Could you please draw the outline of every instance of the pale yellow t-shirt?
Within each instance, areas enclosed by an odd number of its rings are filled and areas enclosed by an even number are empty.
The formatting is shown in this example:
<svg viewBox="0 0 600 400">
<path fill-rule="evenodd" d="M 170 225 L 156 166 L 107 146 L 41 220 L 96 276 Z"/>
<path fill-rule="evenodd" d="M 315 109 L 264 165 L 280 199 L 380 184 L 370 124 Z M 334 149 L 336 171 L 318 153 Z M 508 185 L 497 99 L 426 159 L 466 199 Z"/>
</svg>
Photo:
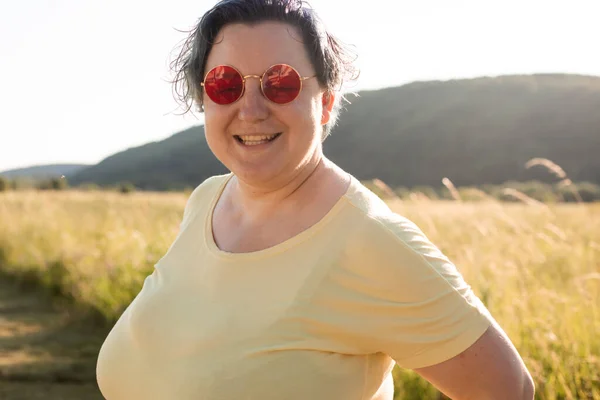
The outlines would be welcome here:
<svg viewBox="0 0 600 400">
<path fill-rule="evenodd" d="M 97 366 L 97 380 L 104 397 L 111 400 L 392 400 L 394 390 L 391 372 L 395 362 L 407 369 L 429 366 L 450 359 L 472 345 L 490 325 L 492 318 L 454 266 L 412 222 L 390 211 L 387 205 L 354 178 L 347 192 L 323 219 L 298 235 L 278 245 L 261 251 L 238 254 L 221 251 L 214 243 L 211 227 L 212 210 L 231 174 L 211 177 L 196 188 L 187 203 L 178 236 L 147 278 L 140 292 L 124 312 L 107 337 L 100 351 Z"/>
</svg>

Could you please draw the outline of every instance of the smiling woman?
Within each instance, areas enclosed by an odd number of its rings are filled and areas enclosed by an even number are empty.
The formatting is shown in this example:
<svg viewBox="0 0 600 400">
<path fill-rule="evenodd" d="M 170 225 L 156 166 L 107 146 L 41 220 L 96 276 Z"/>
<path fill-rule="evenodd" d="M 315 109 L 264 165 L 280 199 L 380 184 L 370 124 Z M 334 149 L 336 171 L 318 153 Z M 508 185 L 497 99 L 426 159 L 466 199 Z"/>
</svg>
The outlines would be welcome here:
<svg viewBox="0 0 600 400">
<path fill-rule="evenodd" d="M 98 356 L 97 380 L 107 400 L 164 399 L 297 399 L 392 400 L 394 393 L 392 369 L 396 364 L 416 371 L 441 390 L 455 399 L 532 399 L 532 380 L 515 348 L 450 260 L 410 221 L 395 213 L 356 179 L 326 158 L 321 145 L 335 122 L 341 98 L 339 89 L 346 79 L 355 77 L 347 54 L 338 40 L 325 31 L 314 11 L 298 0 L 223 0 L 205 14 L 190 35 L 176 63 L 175 87 L 190 108 L 193 101 L 205 114 L 205 135 L 211 151 L 232 172 L 203 181 L 189 198 L 177 238 L 146 279 L 142 289 L 109 333 Z"/>
</svg>

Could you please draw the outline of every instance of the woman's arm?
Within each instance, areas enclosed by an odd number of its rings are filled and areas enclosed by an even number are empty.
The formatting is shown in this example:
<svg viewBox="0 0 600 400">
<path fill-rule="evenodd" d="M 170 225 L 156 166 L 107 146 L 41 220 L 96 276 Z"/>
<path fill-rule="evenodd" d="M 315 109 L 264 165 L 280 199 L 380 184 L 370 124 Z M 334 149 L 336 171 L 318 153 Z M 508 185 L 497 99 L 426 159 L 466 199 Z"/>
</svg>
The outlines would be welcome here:
<svg viewBox="0 0 600 400">
<path fill-rule="evenodd" d="M 534 383 L 523 361 L 512 343 L 506 334 L 495 322 L 475 343 L 462 353 L 444 362 L 435 365 L 413 370 L 420 375 L 449 397 L 456 400 L 468 400 L 472 399 L 483 400 L 507 399 L 516 400 L 532 400 L 534 396 Z"/>
</svg>

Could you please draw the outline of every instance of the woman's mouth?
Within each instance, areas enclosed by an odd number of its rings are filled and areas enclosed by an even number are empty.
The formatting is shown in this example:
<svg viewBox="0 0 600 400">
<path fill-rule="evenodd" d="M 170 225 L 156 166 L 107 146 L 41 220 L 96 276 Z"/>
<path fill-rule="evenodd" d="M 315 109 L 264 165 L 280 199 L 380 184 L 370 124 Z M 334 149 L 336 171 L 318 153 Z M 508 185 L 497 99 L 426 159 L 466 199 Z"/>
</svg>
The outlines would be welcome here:
<svg viewBox="0 0 600 400">
<path fill-rule="evenodd" d="M 253 146 L 262 144 L 270 142 L 274 140 L 280 136 L 281 132 L 277 133 L 268 135 L 234 135 L 235 139 L 240 143 L 247 146 Z"/>
</svg>

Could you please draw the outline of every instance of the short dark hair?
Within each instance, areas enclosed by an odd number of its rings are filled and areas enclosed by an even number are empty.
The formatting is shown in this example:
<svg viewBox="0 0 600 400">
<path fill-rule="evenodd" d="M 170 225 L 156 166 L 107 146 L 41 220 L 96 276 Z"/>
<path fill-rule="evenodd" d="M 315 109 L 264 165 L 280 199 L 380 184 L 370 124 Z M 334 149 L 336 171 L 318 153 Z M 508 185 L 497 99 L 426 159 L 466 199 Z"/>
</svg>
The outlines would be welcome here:
<svg viewBox="0 0 600 400">
<path fill-rule="evenodd" d="M 173 88 L 176 99 L 185 105 L 185 112 L 189 112 L 195 101 L 199 110 L 203 112 L 201 83 L 204 78 L 207 58 L 218 34 L 225 25 L 236 23 L 254 24 L 267 21 L 275 21 L 287 23 L 299 29 L 302 34 L 302 40 L 315 71 L 319 84 L 329 92 L 340 91 L 344 83 L 358 78 L 358 70 L 353 64 L 356 58 L 349 48 L 325 29 L 324 25 L 314 10 L 306 2 L 299 0 L 221 0 L 201 18 L 194 28 L 186 32 L 188 36 L 183 42 L 178 55 L 171 64 L 171 68 L 175 74 L 173 81 Z M 323 140 L 329 135 L 337 120 L 343 97 L 340 93 L 336 100 L 330 121 L 324 126 Z"/>
</svg>

